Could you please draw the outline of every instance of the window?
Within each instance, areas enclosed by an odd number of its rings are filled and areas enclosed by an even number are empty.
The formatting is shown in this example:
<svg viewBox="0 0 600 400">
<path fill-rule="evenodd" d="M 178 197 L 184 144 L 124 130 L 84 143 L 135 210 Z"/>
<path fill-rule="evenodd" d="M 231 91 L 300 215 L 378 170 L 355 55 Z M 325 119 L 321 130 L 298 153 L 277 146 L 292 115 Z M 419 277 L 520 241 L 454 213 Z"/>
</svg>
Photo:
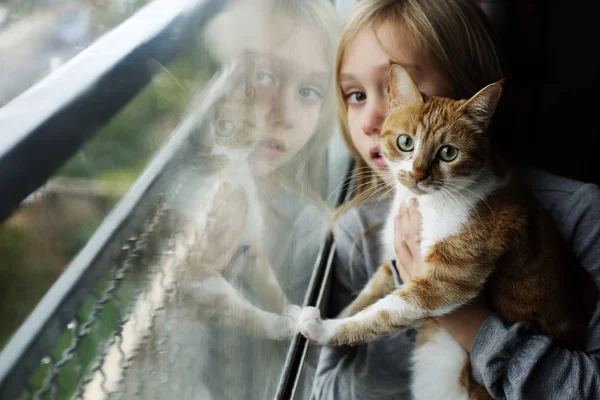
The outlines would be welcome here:
<svg viewBox="0 0 600 400">
<path fill-rule="evenodd" d="M 286 397 L 302 369 L 300 353 L 306 344 L 299 335 L 290 334 L 289 315 L 318 300 L 329 257 L 328 218 L 338 202 L 348 159 L 336 129 L 332 74 L 338 18 L 325 0 L 269 1 L 156 0 L 151 2 L 99 1 L 91 4 L 51 1 L 0 5 L 0 38 L 21 29 L 38 32 L 50 48 L 21 46 L 44 67 L 30 74 L 17 48 L 8 49 L 11 67 L 21 74 L 4 89 L 0 80 L 0 183 L 8 196 L 0 202 L 0 235 L 3 329 L 0 333 L 0 391 L 2 397 L 89 398 L 108 394 L 128 398 L 258 398 Z M 310 386 L 310 374 L 302 373 L 303 385 Z"/>
</svg>

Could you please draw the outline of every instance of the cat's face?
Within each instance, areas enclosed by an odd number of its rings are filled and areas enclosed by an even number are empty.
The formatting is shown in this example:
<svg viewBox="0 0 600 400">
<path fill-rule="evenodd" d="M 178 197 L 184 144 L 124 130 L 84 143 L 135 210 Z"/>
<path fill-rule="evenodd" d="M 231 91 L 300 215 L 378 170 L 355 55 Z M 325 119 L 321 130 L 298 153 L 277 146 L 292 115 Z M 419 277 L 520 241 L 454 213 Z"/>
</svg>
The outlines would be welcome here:
<svg viewBox="0 0 600 400">
<path fill-rule="evenodd" d="M 214 117 L 210 126 L 210 129 L 213 141 L 213 154 L 227 156 L 231 161 L 240 162 L 246 161 L 253 147 L 253 137 L 255 126 L 255 119 L 254 101 L 255 91 L 248 79 L 238 85 L 217 104 L 214 111 Z"/>
<path fill-rule="evenodd" d="M 457 100 L 435 97 L 424 99 L 407 72 L 397 64 L 390 66 L 390 112 L 383 124 L 381 138 L 381 151 L 395 180 L 417 195 L 446 191 L 454 192 L 458 189 L 470 186 L 481 172 L 490 150 L 487 129 L 491 117 L 496 107 L 501 91 L 501 83 L 497 82 L 487 86 L 468 100 Z"/>
</svg>

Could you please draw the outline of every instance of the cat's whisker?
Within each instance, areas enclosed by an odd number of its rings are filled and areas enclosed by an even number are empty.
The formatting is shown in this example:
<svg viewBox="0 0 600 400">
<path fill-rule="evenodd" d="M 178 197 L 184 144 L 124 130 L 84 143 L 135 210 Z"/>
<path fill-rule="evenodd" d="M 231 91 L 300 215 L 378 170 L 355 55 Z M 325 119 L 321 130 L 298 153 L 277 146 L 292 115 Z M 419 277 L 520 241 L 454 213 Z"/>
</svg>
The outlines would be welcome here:
<svg viewBox="0 0 600 400">
<path fill-rule="evenodd" d="M 363 197 L 366 197 L 367 199 L 373 194 L 382 189 L 380 185 L 374 185 L 376 186 L 369 187 L 362 192 L 357 195 L 354 199 L 355 201 L 359 201 L 363 199 Z M 363 184 L 363 186 L 367 186 L 370 184 Z"/>
<path fill-rule="evenodd" d="M 448 195 L 448 201 L 449 199 L 452 203 L 454 207 L 459 207 L 460 209 L 460 200 L 455 197 L 447 188 L 442 188 Z M 471 237 L 471 240 L 475 240 L 475 236 L 469 227 L 467 227 L 466 235 Z M 457 215 L 453 214 L 451 215 L 455 215 L 455 218 L 459 219 L 461 218 Z"/>
<path fill-rule="evenodd" d="M 447 189 L 442 187 L 441 189 L 445 192 L 446 196 L 444 198 L 451 202 L 454 207 L 461 204 L 459 200 L 455 198 L 454 194 Z M 459 219 L 460 217 L 454 213 L 449 213 L 455 217 L 453 218 Z M 451 207 L 448 203 L 448 210 L 452 211 L 451 210 Z"/>
<path fill-rule="evenodd" d="M 374 188 L 371 192 L 372 193 L 365 193 L 364 198 L 365 196 L 365 199 L 358 207 L 359 210 L 369 199 L 370 201 L 370 197 L 377 195 L 381 193 L 385 190 L 385 186 L 381 185 Z"/>
<path fill-rule="evenodd" d="M 451 187 L 447 187 L 447 189 L 451 190 L 452 192 L 456 193 L 462 197 L 470 206 L 471 210 L 475 212 L 476 217 L 478 218 L 481 223 L 483 223 L 483 220 L 475 205 L 475 201 L 470 200 L 469 198 L 465 196 L 459 191 L 458 190 Z"/>
<path fill-rule="evenodd" d="M 492 171 L 490 171 L 484 168 L 481 168 L 480 171 L 482 173 L 489 174 L 487 175 L 495 176 L 495 173 Z"/>
<path fill-rule="evenodd" d="M 460 179 L 453 178 L 451 179 L 442 179 L 440 180 L 444 183 L 463 182 L 474 184 L 477 184 L 478 182 L 474 180 Z"/>
<path fill-rule="evenodd" d="M 384 184 L 379 184 L 374 187 L 368 189 L 364 192 L 360 193 L 353 201 L 354 203 L 363 202 L 359 205 L 358 205 L 357 209 L 359 209 L 373 196 L 383 192 L 386 188 Z"/>
<path fill-rule="evenodd" d="M 453 189 L 451 188 L 440 188 L 442 189 L 448 194 L 449 198 L 453 203 L 456 208 L 457 204 L 459 209 L 460 207 L 460 200 L 456 198 L 452 192 L 449 191 Z M 469 235 L 470 235 L 472 240 L 476 239 L 475 235 L 471 230 L 469 226 L 467 226 L 467 231 Z M 481 219 L 478 213 L 476 212 L 477 217 L 481 220 Z M 460 217 L 458 216 L 454 216 L 458 219 Z M 469 202 L 468 199 L 465 198 L 466 201 Z"/>
<path fill-rule="evenodd" d="M 381 195 L 374 208 L 375 210 L 379 204 L 384 197 L 391 192 L 395 190 L 395 187 L 392 186 L 391 188 Z"/>
<path fill-rule="evenodd" d="M 344 185 L 348 185 L 351 184 L 353 178 L 352 177 L 348 177 L 348 178 L 343 179 L 330 193 L 325 200 L 326 201 L 328 201 L 331 197 L 339 192 Z"/>
<path fill-rule="evenodd" d="M 455 185 L 451 183 L 447 183 L 452 186 L 466 191 L 471 193 L 477 197 L 489 208 L 490 212 L 494 213 L 491 207 L 484 197 L 483 197 L 477 193 L 469 189 L 458 186 L 460 185 Z"/>
<path fill-rule="evenodd" d="M 375 188 L 379 186 L 380 184 L 381 183 L 377 183 L 373 184 L 373 182 L 367 182 L 356 186 L 350 193 L 350 197 L 351 197 L 362 188 L 367 187 L 368 189 L 372 189 L 368 187 L 370 186 L 372 186 Z"/>
<path fill-rule="evenodd" d="M 450 215 L 451 217 L 452 218 L 457 218 L 454 214 L 450 212 L 451 210 L 447 202 L 446 201 L 446 196 L 448 192 L 445 188 L 441 187 L 440 186 L 440 191 L 436 193 L 436 197 L 438 196 L 441 201 L 445 211 L 449 217 Z"/>
</svg>

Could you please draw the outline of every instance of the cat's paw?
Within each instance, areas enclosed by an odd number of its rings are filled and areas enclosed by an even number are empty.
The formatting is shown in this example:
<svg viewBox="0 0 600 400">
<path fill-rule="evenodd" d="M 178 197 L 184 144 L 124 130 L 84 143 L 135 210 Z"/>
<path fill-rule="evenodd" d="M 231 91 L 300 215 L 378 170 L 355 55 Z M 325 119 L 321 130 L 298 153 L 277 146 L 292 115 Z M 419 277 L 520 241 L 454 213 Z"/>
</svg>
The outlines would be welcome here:
<svg viewBox="0 0 600 400">
<path fill-rule="evenodd" d="M 285 331 L 286 337 L 292 336 L 298 332 L 298 323 L 302 310 L 300 306 L 294 305 L 287 305 L 285 313 L 281 316 L 286 320 Z"/>
<path fill-rule="evenodd" d="M 284 316 L 286 316 L 291 320 L 291 324 L 293 325 L 295 333 L 297 331 L 298 323 L 302 310 L 303 309 L 299 306 L 295 305 L 287 305 L 285 313 L 284 311 Z"/>
<path fill-rule="evenodd" d="M 284 313 L 278 317 L 271 335 L 271 339 L 281 340 L 286 339 L 292 336 L 298 332 L 298 322 L 301 311 L 301 307 L 294 305 L 288 305 Z"/>
<path fill-rule="evenodd" d="M 305 307 L 302 311 L 300 315 L 298 324 L 301 332 L 308 340 L 321 344 L 327 344 L 327 340 L 323 322 L 320 315 L 320 310 L 314 307 Z"/>
</svg>

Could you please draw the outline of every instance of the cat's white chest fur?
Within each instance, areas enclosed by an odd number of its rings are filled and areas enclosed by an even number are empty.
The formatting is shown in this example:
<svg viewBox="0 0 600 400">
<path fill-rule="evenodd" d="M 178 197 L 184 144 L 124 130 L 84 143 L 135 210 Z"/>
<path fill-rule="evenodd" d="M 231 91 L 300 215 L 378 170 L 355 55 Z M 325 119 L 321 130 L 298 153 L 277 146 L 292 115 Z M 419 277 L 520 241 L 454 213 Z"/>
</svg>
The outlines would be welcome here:
<svg viewBox="0 0 600 400">
<path fill-rule="evenodd" d="M 490 180 L 489 182 L 483 182 L 471 188 L 459 191 L 434 193 L 417 196 L 404 186 L 397 184 L 392 207 L 383 232 L 384 259 L 396 258 L 394 247 L 394 218 L 398 213 L 402 204 L 408 205 L 410 199 L 417 198 L 422 219 L 421 234 L 421 254 L 425 257 L 433 246 L 441 240 L 458 233 L 464 225 L 468 223 L 472 214 L 477 212 L 473 209 L 480 201 L 484 201 L 487 196 L 498 187 L 498 183 Z"/>
</svg>

